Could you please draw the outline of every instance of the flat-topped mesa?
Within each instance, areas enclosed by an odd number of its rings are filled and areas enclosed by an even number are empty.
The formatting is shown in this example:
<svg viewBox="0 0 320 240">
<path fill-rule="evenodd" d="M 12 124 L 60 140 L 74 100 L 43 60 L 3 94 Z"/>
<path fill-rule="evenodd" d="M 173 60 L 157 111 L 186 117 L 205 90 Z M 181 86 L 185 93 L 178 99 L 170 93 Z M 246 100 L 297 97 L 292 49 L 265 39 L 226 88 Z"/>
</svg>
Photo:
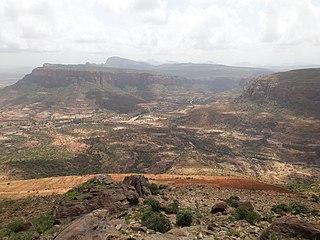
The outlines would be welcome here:
<svg viewBox="0 0 320 240">
<path fill-rule="evenodd" d="M 172 84 L 178 84 L 181 80 L 181 78 L 170 76 L 161 75 L 153 73 L 132 71 L 124 71 L 101 67 L 92 67 L 84 65 L 62 65 L 44 64 L 44 66 L 34 69 L 31 74 L 26 75 L 20 82 L 24 82 L 33 83 L 43 87 L 53 88 L 60 87 L 65 87 L 72 84 L 79 85 L 86 83 L 97 84 L 95 85 L 101 86 L 110 85 L 122 88 L 126 86 L 132 86 L 158 83 L 171 85 Z"/>
</svg>

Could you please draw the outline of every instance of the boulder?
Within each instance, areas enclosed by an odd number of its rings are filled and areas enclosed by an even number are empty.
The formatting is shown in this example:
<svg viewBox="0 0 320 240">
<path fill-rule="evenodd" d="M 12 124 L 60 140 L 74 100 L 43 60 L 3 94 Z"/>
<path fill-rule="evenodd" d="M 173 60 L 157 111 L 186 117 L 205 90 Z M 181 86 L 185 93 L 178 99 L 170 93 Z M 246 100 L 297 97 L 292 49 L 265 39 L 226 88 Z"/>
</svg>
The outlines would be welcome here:
<svg viewBox="0 0 320 240">
<path fill-rule="evenodd" d="M 271 238 L 268 237 L 272 234 L 274 234 L 280 239 L 285 239 L 289 238 L 302 237 L 305 239 L 313 239 L 317 240 L 320 239 L 320 225 L 318 224 L 312 224 L 301 220 L 296 217 L 289 216 L 285 216 L 277 219 L 260 235 L 259 239 L 262 240 L 266 240 Z"/>
<path fill-rule="evenodd" d="M 127 185 L 131 186 L 135 188 L 139 196 L 144 198 L 149 196 L 150 194 L 151 196 L 151 192 L 147 185 L 148 185 L 149 182 L 147 178 L 146 178 L 142 175 L 132 175 L 130 176 L 126 176 L 123 182 L 126 186 Z"/>
<path fill-rule="evenodd" d="M 211 212 L 213 214 L 221 212 L 226 212 L 228 207 L 227 203 L 225 202 L 221 202 L 217 203 L 212 207 Z"/>
<path fill-rule="evenodd" d="M 250 201 L 243 200 L 239 200 L 237 203 L 237 207 L 243 206 L 250 210 L 254 210 L 254 207 Z"/>
<path fill-rule="evenodd" d="M 108 235 L 107 231 L 108 231 L 107 225 L 108 219 L 108 210 L 103 209 L 99 209 L 85 215 L 78 219 L 74 221 L 54 238 L 56 240 L 105 240 L 107 235 Z"/>
<path fill-rule="evenodd" d="M 240 197 L 236 196 L 230 196 L 229 198 L 224 201 L 230 206 L 233 207 L 238 207 L 238 202 L 240 201 Z"/>
</svg>

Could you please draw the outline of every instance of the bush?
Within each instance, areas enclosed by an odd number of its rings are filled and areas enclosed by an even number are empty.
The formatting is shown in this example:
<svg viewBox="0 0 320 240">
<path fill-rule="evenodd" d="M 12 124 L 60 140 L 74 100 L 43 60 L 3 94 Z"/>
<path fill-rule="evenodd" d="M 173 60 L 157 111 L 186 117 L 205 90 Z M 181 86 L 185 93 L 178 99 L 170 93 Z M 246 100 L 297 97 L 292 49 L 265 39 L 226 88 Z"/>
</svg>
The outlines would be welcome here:
<svg viewBox="0 0 320 240">
<path fill-rule="evenodd" d="M 160 212 L 156 212 L 149 210 L 148 210 L 144 212 L 141 219 L 141 223 L 149 229 L 151 229 L 158 232 L 164 233 L 168 231 L 172 228 L 170 221 Z"/>
<path fill-rule="evenodd" d="M 152 211 L 157 212 L 161 211 L 160 210 L 160 205 L 159 201 L 155 200 L 157 199 L 150 198 L 148 198 L 144 200 L 144 204 L 149 205 L 151 207 Z"/>
<path fill-rule="evenodd" d="M 178 212 L 176 216 L 176 222 L 177 226 L 185 227 L 186 226 L 191 226 L 193 219 L 193 215 L 191 211 L 189 210 L 182 210 Z"/>
<path fill-rule="evenodd" d="M 36 231 L 41 234 L 47 231 L 53 227 L 55 223 L 55 217 L 53 215 L 49 214 L 44 214 L 39 218 L 32 221 L 33 224 Z"/>
<path fill-rule="evenodd" d="M 306 206 L 302 204 L 298 203 L 292 203 L 288 205 L 286 204 L 280 204 L 272 206 L 271 210 L 276 213 L 278 214 L 291 213 L 295 215 L 303 213 L 307 213 L 309 212 L 309 208 Z"/>
<path fill-rule="evenodd" d="M 313 194 L 311 197 L 312 200 L 317 203 L 320 202 L 320 195 Z"/>
<path fill-rule="evenodd" d="M 179 201 L 177 200 L 173 200 L 168 206 L 165 210 L 165 213 L 168 214 L 177 214 L 177 213 L 179 209 Z"/>
<path fill-rule="evenodd" d="M 309 212 L 309 208 L 306 206 L 302 204 L 298 203 L 293 203 L 289 205 L 290 211 L 293 215 L 294 213 L 294 215 L 303 213 L 304 214 Z"/>
<path fill-rule="evenodd" d="M 7 228 L 11 230 L 11 231 L 16 233 L 21 231 L 24 230 L 24 225 L 25 227 L 24 221 L 21 219 L 19 219 L 15 221 L 10 223 L 7 227 Z"/>
<path fill-rule="evenodd" d="M 275 212 L 274 213 L 283 215 L 285 213 L 289 212 L 290 209 L 288 205 L 286 204 L 282 204 L 284 203 L 272 206 L 271 211 Z"/>
<path fill-rule="evenodd" d="M 153 183 L 149 183 L 151 184 L 148 184 L 148 188 L 149 188 L 153 196 L 154 195 L 158 195 L 160 192 L 157 184 Z"/>
<path fill-rule="evenodd" d="M 254 224 L 260 221 L 261 220 L 261 216 L 256 212 L 252 210 L 250 210 L 244 206 L 240 206 L 233 212 L 233 216 L 235 220 L 245 220 L 251 224 Z"/>
</svg>

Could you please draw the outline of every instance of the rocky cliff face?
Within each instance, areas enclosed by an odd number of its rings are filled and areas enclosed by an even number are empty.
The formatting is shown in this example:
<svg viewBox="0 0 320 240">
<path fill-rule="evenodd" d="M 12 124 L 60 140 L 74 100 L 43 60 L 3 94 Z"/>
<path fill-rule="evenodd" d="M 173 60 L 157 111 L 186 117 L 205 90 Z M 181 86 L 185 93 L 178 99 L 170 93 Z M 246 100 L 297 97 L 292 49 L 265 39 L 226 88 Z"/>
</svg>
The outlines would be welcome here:
<svg viewBox="0 0 320 240">
<path fill-rule="evenodd" d="M 251 100 L 262 103 L 262 102 L 275 101 L 280 104 L 301 112 L 315 113 L 320 112 L 320 69 L 303 69 L 301 70 L 295 70 L 287 72 L 279 73 L 274 74 L 256 79 L 247 86 L 242 96 Z"/>
<path fill-rule="evenodd" d="M 92 68 L 84 67 L 80 68 L 66 67 L 59 67 L 45 66 L 34 69 L 31 74 L 26 75 L 18 84 L 25 83 L 33 83 L 43 87 L 51 88 L 64 87 L 74 84 L 80 85 L 84 83 L 91 83 L 101 87 L 108 85 L 117 86 L 115 87 L 123 88 L 126 86 L 132 86 L 152 84 L 158 83 L 159 84 L 169 84 L 167 85 L 181 84 L 183 79 L 176 77 L 159 75 L 145 72 L 137 72 L 113 71 L 107 68 Z"/>
</svg>

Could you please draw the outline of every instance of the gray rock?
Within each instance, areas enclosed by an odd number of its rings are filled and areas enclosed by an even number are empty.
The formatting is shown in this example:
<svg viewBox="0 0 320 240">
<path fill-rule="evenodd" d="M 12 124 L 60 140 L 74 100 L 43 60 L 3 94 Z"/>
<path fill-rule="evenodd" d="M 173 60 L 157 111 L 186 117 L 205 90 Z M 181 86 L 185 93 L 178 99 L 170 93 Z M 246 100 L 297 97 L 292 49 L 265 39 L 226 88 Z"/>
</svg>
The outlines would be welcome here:
<svg viewBox="0 0 320 240">
<path fill-rule="evenodd" d="M 288 216 L 290 217 L 287 216 L 276 219 L 260 236 L 259 239 L 262 240 L 267 240 L 271 234 L 275 234 L 279 239 L 293 238 L 298 237 L 302 237 L 306 239 L 320 240 L 320 225 L 318 224 L 311 224 L 307 222 L 301 220 L 296 217 Z"/>
<path fill-rule="evenodd" d="M 141 175 L 133 175 L 129 176 L 126 176 L 123 182 L 126 186 L 127 185 L 134 187 L 139 195 L 139 196 L 144 198 L 149 196 L 151 194 L 150 190 L 147 185 L 149 183 L 148 179 Z"/>
<path fill-rule="evenodd" d="M 227 203 L 225 202 L 220 202 L 216 204 L 212 207 L 211 212 L 213 214 L 221 212 L 226 212 L 228 207 Z"/>
<path fill-rule="evenodd" d="M 106 240 L 107 233 L 108 211 L 103 209 L 99 209 L 92 212 L 83 216 L 77 220 L 74 221 L 66 228 L 53 239 L 57 240 Z"/>
</svg>

